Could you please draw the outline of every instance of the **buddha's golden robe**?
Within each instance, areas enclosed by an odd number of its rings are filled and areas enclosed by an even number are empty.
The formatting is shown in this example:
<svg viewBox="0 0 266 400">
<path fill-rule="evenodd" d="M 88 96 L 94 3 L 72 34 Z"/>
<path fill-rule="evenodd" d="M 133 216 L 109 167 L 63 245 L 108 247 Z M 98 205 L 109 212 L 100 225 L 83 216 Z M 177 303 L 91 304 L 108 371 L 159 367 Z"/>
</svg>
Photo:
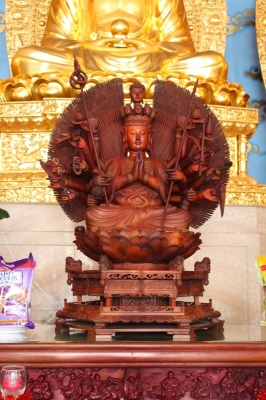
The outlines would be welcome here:
<svg viewBox="0 0 266 400">
<path fill-rule="evenodd" d="M 199 75 L 215 79 L 226 78 L 227 70 L 227 65 L 222 55 L 211 51 L 196 54 L 190 35 L 182 0 L 52 0 L 51 7 L 44 36 L 40 47 L 36 46 L 31 46 L 20 49 L 13 59 L 12 70 L 14 75 L 23 73 L 30 74 L 48 72 L 70 72 L 73 68 L 73 55 L 79 57 L 83 69 L 95 71 L 150 72 L 172 72 Z M 119 41 L 113 37 L 111 31 L 111 23 L 118 18 L 122 18 L 129 23 L 129 32 L 125 41 L 128 47 L 122 48 L 111 47 L 109 43 Z"/>
</svg>

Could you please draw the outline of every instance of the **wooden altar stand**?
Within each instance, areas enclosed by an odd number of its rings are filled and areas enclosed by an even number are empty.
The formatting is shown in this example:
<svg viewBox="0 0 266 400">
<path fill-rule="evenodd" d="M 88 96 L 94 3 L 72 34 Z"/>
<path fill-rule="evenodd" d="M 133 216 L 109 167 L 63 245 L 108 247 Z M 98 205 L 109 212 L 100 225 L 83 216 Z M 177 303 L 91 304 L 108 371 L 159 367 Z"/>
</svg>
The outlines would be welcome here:
<svg viewBox="0 0 266 400">
<path fill-rule="evenodd" d="M 81 262 L 68 257 L 66 263 L 67 282 L 72 288 L 73 295 L 78 297 L 76 302 L 70 302 L 64 301 L 64 309 L 57 311 L 56 329 L 57 333 L 67 332 L 70 328 L 86 329 L 89 336 L 93 336 L 98 340 L 111 340 L 114 335 L 119 332 L 164 332 L 172 336 L 173 340 L 193 340 L 196 336 L 195 331 L 204 329 L 217 338 L 223 338 L 223 321 L 219 320 L 220 312 L 213 309 L 211 300 L 207 303 L 199 302 L 204 290 L 204 286 L 208 284 L 208 277 L 210 270 L 210 260 L 206 258 L 201 262 L 196 262 L 194 271 L 184 271 L 183 266 L 178 270 L 171 270 L 167 264 L 156 265 L 146 264 L 112 264 L 112 269 L 92 270 L 83 270 Z M 91 296 L 99 296 L 100 300 L 83 301 L 84 295 Z M 193 297 L 195 301 L 179 301 L 178 297 Z"/>
</svg>

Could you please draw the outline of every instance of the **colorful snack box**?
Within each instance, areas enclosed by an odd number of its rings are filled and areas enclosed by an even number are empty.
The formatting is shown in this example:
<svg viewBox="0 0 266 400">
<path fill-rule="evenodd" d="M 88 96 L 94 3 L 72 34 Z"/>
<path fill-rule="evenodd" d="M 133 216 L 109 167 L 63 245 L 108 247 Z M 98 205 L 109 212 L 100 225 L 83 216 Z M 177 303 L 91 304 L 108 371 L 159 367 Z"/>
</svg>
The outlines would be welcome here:
<svg viewBox="0 0 266 400">
<path fill-rule="evenodd" d="M 255 265 L 257 269 L 258 273 L 258 275 L 260 282 L 262 286 L 266 286 L 266 256 L 257 256 L 257 260 L 255 261 Z"/>
<path fill-rule="evenodd" d="M 33 329 L 34 325 L 30 319 L 30 297 L 33 275 L 36 264 L 31 253 L 28 258 L 20 260 L 11 263 L 3 261 L 3 257 L 0 256 L 0 326 L 14 326 L 21 325 Z"/>
</svg>

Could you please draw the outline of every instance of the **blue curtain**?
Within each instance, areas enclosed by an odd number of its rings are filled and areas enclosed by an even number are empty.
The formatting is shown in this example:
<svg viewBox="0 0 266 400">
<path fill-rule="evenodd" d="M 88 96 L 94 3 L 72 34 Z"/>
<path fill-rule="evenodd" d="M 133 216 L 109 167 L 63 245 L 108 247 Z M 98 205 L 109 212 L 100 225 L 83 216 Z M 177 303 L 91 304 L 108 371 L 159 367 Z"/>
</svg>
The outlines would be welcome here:
<svg viewBox="0 0 266 400">
<path fill-rule="evenodd" d="M 228 19 L 226 48 L 225 57 L 229 66 L 228 80 L 234 82 L 241 84 L 249 95 L 248 107 L 252 107 L 259 108 L 259 117 L 260 123 L 255 133 L 249 142 L 248 149 L 249 160 L 248 165 L 248 174 L 256 179 L 260 184 L 266 184 L 266 93 L 261 73 L 257 48 L 255 24 L 255 0 L 235 0 L 233 1 L 227 0 L 227 9 Z"/>
<path fill-rule="evenodd" d="M 3 79 L 7 77 L 10 77 L 10 70 L 8 60 L 6 44 L 6 40 L 5 19 L 5 0 L 0 0 L 0 79 Z"/>
</svg>

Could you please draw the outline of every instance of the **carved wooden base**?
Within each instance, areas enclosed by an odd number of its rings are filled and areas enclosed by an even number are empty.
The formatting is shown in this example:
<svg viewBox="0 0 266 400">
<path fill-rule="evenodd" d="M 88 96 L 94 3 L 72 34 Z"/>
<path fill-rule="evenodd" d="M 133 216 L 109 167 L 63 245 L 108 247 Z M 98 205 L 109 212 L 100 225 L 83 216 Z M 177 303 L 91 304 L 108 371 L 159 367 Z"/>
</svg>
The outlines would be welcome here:
<svg viewBox="0 0 266 400">
<path fill-rule="evenodd" d="M 166 333 L 174 341 L 180 341 L 195 340 L 197 337 L 196 333 L 198 333 L 198 337 L 202 337 L 208 334 L 208 339 L 224 339 L 223 332 L 223 327 L 224 321 L 218 321 L 214 322 L 210 321 L 204 321 L 193 324 L 155 324 L 99 324 L 89 323 L 83 324 L 79 321 L 73 321 L 69 320 L 64 322 L 60 318 L 56 323 L 55 333 L 60 335 L 69 333 L 69 329 L 72 328 L 86 330 L 88 333 L 88 338 L 92 337 L 100 341 L 111 341 L 117 333 L 129 334 L 136 333 L 140 333 L 144 334 L 138 338 L 142 338 L 145 342 L 145 334 L 149 333 L 149 338 L 151 338 L 151 334 Z M 129 338 L 133 335 L 124 336 L 124 338 Z"/>
<path fill-rule="evenodd" d="M 81 311 L 72 311 L 62 310 L 57 312 L 56 331 L 57 334 L 69 333 L 70 328 L 82 329 L 88 331 L 88 337 L 95 337 L 96 340 L 111 340 L 116 333 L 130 333 L 134 332 L 145 333 L 151 333 L 164 332 L 172 336 L 172 340 L 191 340 L 196 338 L 196 331 L 207 331 L 210 336 L 217 338 L 223 338 L 223 327 L 224 321 L 217 319 L 221 314 L 213 309 L 206 311 L 199 310 L 194 312 L 186 313 L 182 315 L 172 314 L 160 316 L 147 313 L 135 315 L 105 315 L 101 313 L 99 308 L 99 313 L 87 314 Z"/>
<path fill-rule="evenodd" d="M 194 271 L 184 271 L 183 259 L 177 258 L 161 269 L 152 269 L 150 264 L 130 265 L 113 264 L 104 256 L 100 263 L 100 270 L 82 270 L 82 265 L 80 261 L 76 261 L 68 257 L 66 264 L 66 271 L 68 275 L 67 283 L 72 286 L 73 294 L 77 296 L 77 302 L 69 303 L 65 300 L 64 309 L 57 312 L 56 333 L 68 332 L 70 327 L 87 330 L 89 336 L 93 336 L 98 340 L 111 340 L 116 333 L 127 332 L 163 332 L 172 336 L 174 340 L 185 340 L 196 339 L 195 331 L 206 330 L 213 335 L 220 338 L 223 332 L 223 322 L 218 319 L 221 314 L 213 309 L 211 300 L 207 303 L 200 303 L 199 298 L 203 295 L 204 285 L 208 285 L 208 275 L 210 271 L 210 261 L 207 257 L 200 262 L 196 262 Z M 100 301 L 82 302 L 82 295 L 100 296 Z M 194 296 L 194 302 L 177 301 L 178 297 L 189 297 Z"/>
</svg>

